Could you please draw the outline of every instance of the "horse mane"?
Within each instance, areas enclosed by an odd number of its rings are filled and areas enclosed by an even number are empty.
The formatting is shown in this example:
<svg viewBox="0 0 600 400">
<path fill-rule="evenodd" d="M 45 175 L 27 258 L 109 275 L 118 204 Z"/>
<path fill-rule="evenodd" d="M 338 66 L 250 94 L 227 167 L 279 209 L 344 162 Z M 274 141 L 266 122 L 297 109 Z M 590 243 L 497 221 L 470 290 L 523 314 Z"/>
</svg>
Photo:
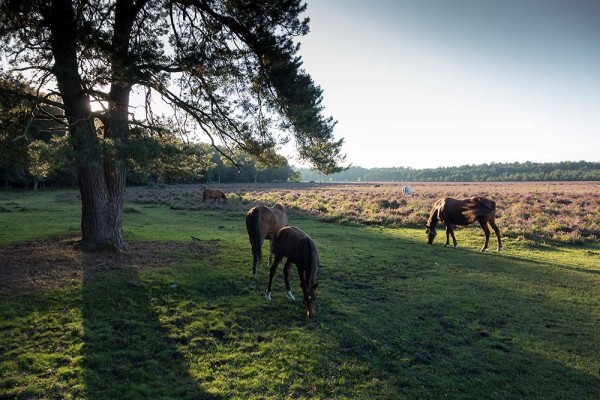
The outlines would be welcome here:
<svg viewBox="0 0 600 400">
<path fill-rule="evenodd" d="M 319 263 L 319 259 L 318 252 L 314 243 L 312 240 L 309 240 L 311 249 L 311 270 L 308 278 L 310 283 L 314 284 L 316 283 L 317 271 Z"/>
<path fill-rule="evenodd" d="M 439 210 L 442 200 L 440 199 L 435 202 L 431 210 L 430 215 L 427 222 L 427 227 L 433 229 L 437 224 L 437 222 L 439 218 Z"/>
</svg>

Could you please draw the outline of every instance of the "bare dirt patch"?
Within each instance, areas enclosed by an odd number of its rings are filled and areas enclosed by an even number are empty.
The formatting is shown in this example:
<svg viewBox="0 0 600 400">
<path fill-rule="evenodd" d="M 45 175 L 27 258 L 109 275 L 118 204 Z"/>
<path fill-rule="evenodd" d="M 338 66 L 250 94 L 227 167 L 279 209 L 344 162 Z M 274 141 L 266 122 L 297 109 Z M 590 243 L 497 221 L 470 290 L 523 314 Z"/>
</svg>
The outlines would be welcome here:
<svg viewBox="0 0 600 400">
<path fill-rule="evenodd" d="M 96 279 L 97 274 L 113 269 L 127 268 L 139 271 L 155 268 L 169 268 L 179 261 L 179 254 L 189 252 L 200 258 L 210 257 L 215 254 L 217 244 L 213 241 L 194 240 L 189 242 L 170 242 L 162 243 L 146 242 L 128 243 L 125 252 L 91 252 L 78 249 L 77 240 L 70 238 L 38 241 L 21 244 L 0 247 L 0 295 L 9 295 L 26 294 L 67 287 L 81 285 L 84 280 L 88 283 Z"/>
</svg>

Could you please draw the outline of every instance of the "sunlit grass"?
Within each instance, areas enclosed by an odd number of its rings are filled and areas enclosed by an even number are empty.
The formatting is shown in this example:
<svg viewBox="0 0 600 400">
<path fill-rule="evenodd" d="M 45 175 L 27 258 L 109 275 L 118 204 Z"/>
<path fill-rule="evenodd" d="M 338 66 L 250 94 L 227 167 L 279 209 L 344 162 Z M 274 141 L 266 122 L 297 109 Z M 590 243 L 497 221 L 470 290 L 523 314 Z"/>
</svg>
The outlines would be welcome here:
<svg viewBox="0 0 600 400">
<path fill-rule="evenodd" d="M 518 398 L 600 398 L 600 266 L 597 261 L 600 247 L 595 241 L 575 246 L 536 242 L 507 236 L 503 252 L 478 253 L 484 238 L 479 228 L 458 229 L 459 250 L 444 247 L 441 238 L 428 247 L 423 229 L 407 227 L 353 226 L 322 222 L 293 212 L 289 222 L 308 232 L 316 242 L 321 256 L 317 317 L 309 321 L 300 306 L 285 298 L 281 268 L 275 277 L 272 302 L 263 300 L 268 274 L 264 259 L 255 280 L 251 275 L 251 256 L 241 207 L 228 206 L 178 210 L 165 205 L 128 203 L 124 231 L 129 247 L 123 256 L 105 256 L 69 250 L 69 243 L 59 245 L 62 253 L 43 268 L 59 264 L 79 266 L 80 278 L 62 281 L 58 287 L 32 282 L 24 292 L 15 294 L 7 285 L 0 294 L 0 398 L 240 398 L 486 398 L 495 399 Z M 62 192 L 49 192 L 8 199 L 0 192 L 0 206 L 12 201 L 38 210 L 0 213 L 2 226 L 14 226 L 19 233 L 16 240 L 5 233 L 0 238 L 0 262 L 16 244 L 48 237 L 72 237 L 79 218 L 79 203 L 65 201 Z M 54 218 L 53 206 L 62 210 L 62 220 L 44 227 L 33 220 Z M 292 290 L 299 300 L 302 296 L 296 274 L 292 274 Z"/>
<path fill-rule="evenodd" d="M 30 192 L 22 191 L 6 192 L 0 193 L 0 243 L 16 243 L 29 240 L 61 236 L 68 236 L 76 234 L 80 231 L 80 224 L 79 217 L 81 213 L 80 204 L 78 198 L 78 192 L 74 190 L 68 191 Z"/>
</svg>

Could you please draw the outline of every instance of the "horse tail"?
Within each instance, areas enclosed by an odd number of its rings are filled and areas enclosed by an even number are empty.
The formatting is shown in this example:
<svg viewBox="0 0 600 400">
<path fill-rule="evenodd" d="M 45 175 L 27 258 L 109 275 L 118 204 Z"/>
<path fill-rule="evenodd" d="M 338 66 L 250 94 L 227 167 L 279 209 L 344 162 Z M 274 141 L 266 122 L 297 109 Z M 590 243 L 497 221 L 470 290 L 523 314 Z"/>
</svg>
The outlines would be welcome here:
<svg viewBox="0 0 600 400">
<path fill-rule="evenodd" d="M 490 200 L 488 200 L 489 202 L 489 207 L 491 211 L 490 212 L 490 218 L 491 218 L 495 217 L 496 207 L 496 203 L 494 201 Z"/>
<path fill-rule="evenodd" d="M 476 216 L 485 216 L 490 218 L 495 216 L 496 208 L 496 203 L 493 201 L 486 198 L 480 197 L 476 197 L 472 198 L 476 204 L 476 210 L 477 208 Z"/>
<path fill-rule="evenodd" d="M 316 274 L 318 266 L 318 254 L 314 243 L 309 237 L 304 237 L 299 240 L 298 247 L 298 260 L 300 265 L 302 265 L 306 275 L 306 283 L 308 286 L 306 290 L 310 289 L 311 281 L 313 285 L 316 280 Z"/>
<path fill-rule="evenodd" d="M 255 209 L 250 210 L 246 216 L 246 224 L 252 251 L 253 259 L 253 264 L 252 271 L 255 276 L 257 265 L 262 257 L 260 226 L 260 212 L 257 208 L 253 208 Z"/>
</svg>

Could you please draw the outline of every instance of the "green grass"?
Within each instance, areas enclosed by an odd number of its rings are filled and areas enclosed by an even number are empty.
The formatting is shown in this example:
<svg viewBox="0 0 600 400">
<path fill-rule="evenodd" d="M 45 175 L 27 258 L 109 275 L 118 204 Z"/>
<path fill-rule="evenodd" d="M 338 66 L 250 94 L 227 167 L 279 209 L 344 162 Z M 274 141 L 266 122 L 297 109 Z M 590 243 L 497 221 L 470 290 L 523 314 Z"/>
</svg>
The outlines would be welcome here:
<svg viewBox="0 0 600 400">
<path fill-rule="evenodd" d="M 75 235 L 80 233 L 80 223 L 81 207 L 78 196 L 78 191 L 74 190 L 64 191 L 34 192 L 26 191 L 0 192 L 0 244 L 19 243 L 26 241 Z"/>
<path fill-rule="evenodd" d="M 177 399 L 322 398 L 363 399 L 434 398 L 490 399 L 600 399 L 600 245 L 596 242 L 578 246 L 555 246 L 505 238 L 505 251 L 481 254 L 482 235 L 478 229 L 458 229 L 459 250 L 443 248 L 441 238 L 429 247 L 422 229 L 391 229 L 342 225 L 295 217 L 291 222 L 311 234 L 321 255 L 316 319 L 306 319 L 301 303 L 293 304 L 285 297 L 281 268 L 274 282 L 272 303 L 263 300 L 269 271 L 262 265 L 255 280 L 251 276 L 251 259 L 242 210 L 177 211 L 160 206 L 135 204 L 126 214 L 124 232 L 130 247 L 122 258 L 73 251 L 55 260 L 81 266 L 80 279 L 61 281 L 61 285 L 0 294 L 0 398 Z M 79 204 L 72 199 L 76 192 L 0 193 L 0 264 L 15 245 L 41 239 L 73 237 L 79 224 Z M 292 292 L 302 298 L 296 274 L 292 274 Z"/>
</svg>

